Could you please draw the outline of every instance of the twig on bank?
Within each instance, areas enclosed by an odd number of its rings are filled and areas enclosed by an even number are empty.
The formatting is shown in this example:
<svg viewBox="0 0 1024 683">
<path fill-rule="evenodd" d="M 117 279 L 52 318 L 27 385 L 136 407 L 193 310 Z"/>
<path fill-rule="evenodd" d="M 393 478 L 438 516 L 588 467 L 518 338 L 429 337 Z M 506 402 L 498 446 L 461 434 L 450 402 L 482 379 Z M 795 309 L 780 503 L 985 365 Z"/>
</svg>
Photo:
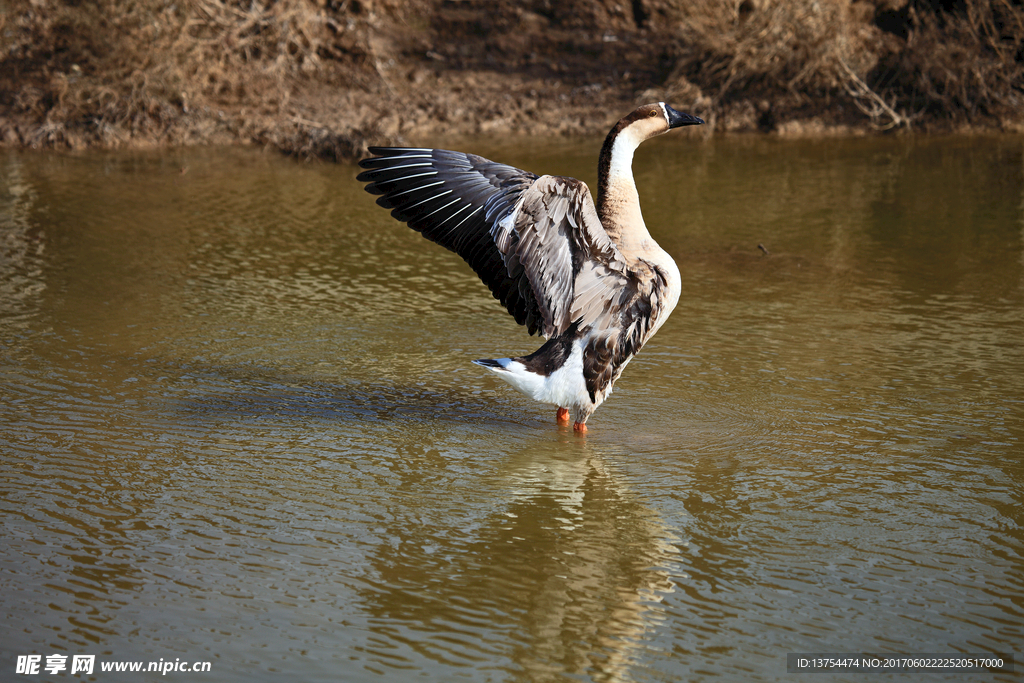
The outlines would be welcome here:
<svg viewBox="0 0 1024 683">
<path fill-rule="evenodd" d="M 910 127 L 911 119 L 897 112 L 879 95 L 866 84 L 843 59 L 837 58 L 838 63 L 845 72 L 849 80 L 843 84 L 847 92 L 853 99 L 856 106 L 866 115 L 871 118 L 874 125 L 882 130 L 888 130 L 900 126 Z M 887 124 L 881 125 L 874 123 L 883 116 L 890 118 Z"/>
</svg>

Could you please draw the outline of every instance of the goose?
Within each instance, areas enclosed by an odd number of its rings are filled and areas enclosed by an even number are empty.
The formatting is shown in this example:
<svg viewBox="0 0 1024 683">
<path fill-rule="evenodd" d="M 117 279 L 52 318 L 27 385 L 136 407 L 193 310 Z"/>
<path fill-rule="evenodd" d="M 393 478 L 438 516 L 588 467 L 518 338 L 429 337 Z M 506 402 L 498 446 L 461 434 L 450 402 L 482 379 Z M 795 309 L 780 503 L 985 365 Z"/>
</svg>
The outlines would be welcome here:
<svg viewBox="0 0 1024 683">
<path fill-rule="evenodd" d="M 599 156 L 597 205 L 585 183 L 574 178 L 536 174 L 471 154 L 440 149 L 405 147 L 369 147 L 372 156 L 358 162 L 363 171 L 356 177 L 392 216 L 430 240 L 460 255 L 519 324 L 532 335 L 539 332 L 547 342 L 525 357 L 474 360 L 532 399 L 557 406 L 556 421 L 567 426 L 571 414 L 576 432 L 587 432 L 587 419 L 605 401 L 628 362 L 662 326 L 678 302 L 682 284 L 676 261 L 655 242 L 645 225 L 632 172 L 633 153 L 643 141 L 676 128 L 705 122 L 661 102 L 641 106 L 620 120 L 607 135 Z"/>
</svg>

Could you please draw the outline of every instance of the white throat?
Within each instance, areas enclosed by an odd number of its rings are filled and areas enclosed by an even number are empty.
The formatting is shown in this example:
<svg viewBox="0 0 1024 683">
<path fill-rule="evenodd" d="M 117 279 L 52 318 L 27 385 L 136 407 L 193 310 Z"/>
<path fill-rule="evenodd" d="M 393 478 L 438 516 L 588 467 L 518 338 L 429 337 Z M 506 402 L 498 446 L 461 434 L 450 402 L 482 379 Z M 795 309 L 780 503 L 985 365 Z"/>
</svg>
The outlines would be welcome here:
<svg viewBox="0 0 1024 683">
<path fill-rule="evenodd" d="M 618 134 L 612 144 L 604 202 L 602 218 L 606 223 L 605 227 L 618 243 L 619 248 L 625 252 L 646 251 L 653 242 L 644 222 L 640 206 L 639 198 L 632 170 L 632 163 L 635 150 L 646 137 L 637 128 L 627 127 Z"/>
<path fill-rule="evenodd" d="M 616 185 L 620 186 L 627 185 L 636 188 L 631 168 L 635 150 L 643 140 L 636 128 L 626 127 L 615 139 L 612 146 L 608 180 L 610 185 Z"/>
</svg>

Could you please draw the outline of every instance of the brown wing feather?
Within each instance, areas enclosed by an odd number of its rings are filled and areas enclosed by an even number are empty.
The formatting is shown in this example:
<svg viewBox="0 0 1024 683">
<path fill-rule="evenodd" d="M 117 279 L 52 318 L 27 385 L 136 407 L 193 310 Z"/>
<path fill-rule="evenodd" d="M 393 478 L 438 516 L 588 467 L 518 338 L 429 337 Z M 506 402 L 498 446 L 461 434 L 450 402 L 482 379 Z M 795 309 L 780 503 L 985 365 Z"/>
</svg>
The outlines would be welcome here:
<svg viewBox="0 0 1024 683">
<path fill-rule="evenodd" d="M 624 269 L 621 254 L 606 234 L 598 218 L 591 194 L 586 184 L 576 179 L 557 176 L 541 176 L 524 192 L 515 216 L 514 229 L 519 238 L 516 248 L 516 260 L 522 264 L 543 318 L 543 334 L 549 338 L 564 333 L 578 316 L 576 306 L 579 275 L 585 269 L 600 265 L 613 269 Z M 584 323 L 591 322 L 584 316 Z"/>
<path fill-rule="evenodd" d="M 584 377 L 591 400 L 596 401 L 597 394 L 605 395 L 621 373 L 625 365 L 643 346 L 650 337 L 654 322 L 660 316 L 664 291 L 667 286 L 667 279 L 661 270 L 645 261 L 641 260 L 620 272 L 599 265 L 585 272 L 578 282 L 580 312 L 587 311 L 593 318 L 591 339 L 584 353 Z M 593 293 L 595 290 L 615 293 L 603 301 Z M 616 288 L 591 284 L 602 280 L 615 283 Z"/>
<path fill-rule="evenodd" d="M 380 206 L 392 210 L 392 217 L 404 222 L 427 238 L 459 254 L 472 268 L 519 324 L 526 325 L 530 334 L 535 334 L 541 328 L 542 316 L 523 268 L 518 262 L 509 263 L 505 253 L 518 241 L 518 236 L 500 228 L 501 222 L 512 210 L 522 194 L 538 177 L 534 174 L 471 154 L 438 149 L 373 147 L 369 150 L 376 156 L 360 161 L 363 170 L 356 179 L 367 184 L 366 191 L 381 196 L 376 200 Z"/>
</svg>

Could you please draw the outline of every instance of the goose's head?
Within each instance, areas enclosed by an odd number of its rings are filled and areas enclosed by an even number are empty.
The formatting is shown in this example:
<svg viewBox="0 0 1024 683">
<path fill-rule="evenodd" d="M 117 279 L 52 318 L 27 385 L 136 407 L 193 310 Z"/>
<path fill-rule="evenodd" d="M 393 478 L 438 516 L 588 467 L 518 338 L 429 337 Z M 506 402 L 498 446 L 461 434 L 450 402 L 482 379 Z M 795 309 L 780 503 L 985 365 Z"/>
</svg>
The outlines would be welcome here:
<svg viewBox="0 0 1024 683">
<path fill-rule="evenodd" d="M 609 182 L 616 178 L 623 178 L 622 182 L 632 184 L 631 165 L 634 151 L 643 141 L 672 129 L 685 126 L 703 124 L 703 120 L 695 116 L 678 111 L 663 102 L 642 105 L 620 120 L 609 133 L 602 148 L 599 160 L 599 194 L 603 195 Z"/>
<path fill-rule="evenodd" d="M 703 120 L 697 117 L 677 110 L 663 102 L 642 105 L 618 122 L 613 131 L 620 135 L 627 134 L 635 139 L 637 144 L 642 141 L 676 128 L 693 125 L 704 124 Z"/>
</svg>

